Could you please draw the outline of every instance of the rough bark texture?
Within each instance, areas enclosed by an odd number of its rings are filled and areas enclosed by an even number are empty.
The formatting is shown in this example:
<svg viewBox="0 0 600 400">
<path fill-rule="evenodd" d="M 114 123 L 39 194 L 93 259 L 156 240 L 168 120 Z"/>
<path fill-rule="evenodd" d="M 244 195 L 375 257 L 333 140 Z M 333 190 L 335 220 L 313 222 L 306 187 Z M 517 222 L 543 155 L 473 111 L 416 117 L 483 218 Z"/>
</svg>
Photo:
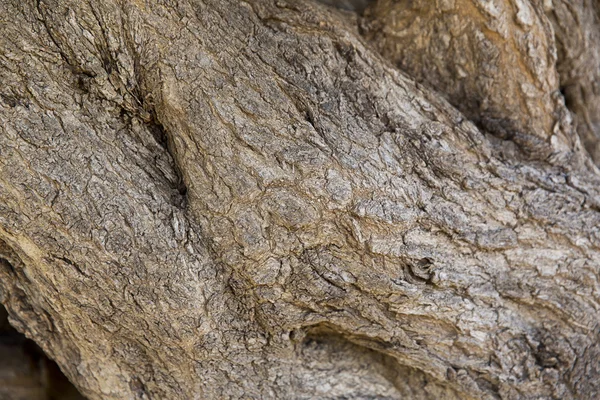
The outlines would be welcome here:
<svg viewBox="0 0 600 400">
<path fill-rule="evenodd" d="M 307 0 L 209 0 L 149 1 L 9 0 L 0 3 L 0 286 L 13 325 L 37 342 L 90 399 L 295 398 L 591 399 L 600 396 L 599 284 L 600 252 L 600 173 L 583 147 L 559 90 L 564 74 L 556 68 L 578 58 L 560 59 L 550 20 L 537 2 L 503 0 L 484 10 L 475 1 L 437 2 L 380 2 L 367 9 L 366 18 Z M 574 112 L 595 112 L 585 95 Z M 414 38 L 406 41 L 399 32 L 407 21 L 415 22 L 407 30 Z M 458 57 L 461 48 L 474 56 L 463 65 Z M 431 46 L 443 47 L 426 57 Z"/>
</svg>

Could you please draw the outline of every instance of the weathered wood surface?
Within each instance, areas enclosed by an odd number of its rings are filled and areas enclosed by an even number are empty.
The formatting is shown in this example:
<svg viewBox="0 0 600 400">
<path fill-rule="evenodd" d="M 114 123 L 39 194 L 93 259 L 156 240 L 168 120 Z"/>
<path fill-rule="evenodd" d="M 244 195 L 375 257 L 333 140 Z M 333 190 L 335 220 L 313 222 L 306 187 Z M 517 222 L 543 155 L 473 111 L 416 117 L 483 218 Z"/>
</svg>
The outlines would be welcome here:
<svg viewBox="0 0 600 400">
<path fill-rule="evenodd" d="M 460 88 L 440 74 L 441 88 L 430 88 L 432 73 L 454 69 L 447 56 L 432 70 L 415 53 L 428 43 L 415 39 L 397 70 L 394 50 L 376 30 L 389 23 L 388 33 L 399 27 L 376 14 L 386 0 L 365 10 L 366 19 L 313 2 L 290 0 L 213 0 L 145 1 L 10 0 L 0 2 L 0 286 L 13 325 L 37 342 L 89 399 L 323 398 L 590 399 L 600 396 L 599 356 L 600 174 L 581 142 L 574 122 L 581 115 L 565 106 L 560 90 L 563 73 L 554 66 L 556 41 L 546 11 L 536 13 L 531 25 L 518 26 L 518 11 L 541 8 L 536 2 L 497 0 L 505 6 L 508 40 L 522 30 L 540 45 L 531 53 L 518 46 L 512 49 L 486 27 L 491 50 L 476 62 L 493 65 L 486 57 L 498 57 L 498 68 L 478 87 L 480 68 L 468 68 Z M 486 22 L 484 16 L 473 21 L 461 6 L 466 0 L 453 2 L 458 8 L 445 27 L 462 18 L 468 44 Z M 491 111 L 471 106 L 487 98 Z M 546 64 L 528 64 L 538 55 Z"/>
</svg>

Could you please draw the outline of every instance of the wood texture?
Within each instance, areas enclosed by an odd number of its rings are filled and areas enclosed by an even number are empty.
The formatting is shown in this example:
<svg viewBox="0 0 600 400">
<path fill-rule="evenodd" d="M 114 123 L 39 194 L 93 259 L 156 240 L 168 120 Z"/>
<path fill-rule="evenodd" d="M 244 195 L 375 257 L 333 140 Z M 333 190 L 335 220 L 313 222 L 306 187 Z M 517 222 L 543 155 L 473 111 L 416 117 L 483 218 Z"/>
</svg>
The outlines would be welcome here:
<svg viewBox="0 0 600 400">
<path fill-rule="evenodd" d="M 469 68 L 462 87 L 442 80 L 444 94 L 416 82 L 434 71 L 453 72 L 450 67 L 402 72 L 387 60 L 386 45 L 357 25 L 358 17 L 317 2 L 289 0 L 215 0 L 145 1 L 12 0 L 0 2 L 0 250 L 0 288 L 13 325 L 37 342 L 89 399 L 210 399 L 237 398 L 591 399 L 600 395 L 599 358 L 600 174 L 581 144 L 569 110 L 561 105 L 560 77 L 553 64 L 553 29 L 543 13 L 533 13 L 526 28 L 506 16 L 506 41 L 485 29 L 491 53 L 498 54 L 498 69 L 481 88 Z M 486 21 L 472 21 L 463 9 L 451 18 L 463 19 L 468 44 Z M 543 40 L 532 54 L 513 41 L 521 31 Z M 444 96 L 454 92 L 473 100 L 459 111 Z M 487 110 L 470 106 L 485 98 L 492 107 Z M 523 86 L 536 95 L 524 98 Z M 521 1 L 528 11 L 538 6 Z M 508 99 L 496 93 L 506 87 Z"/>
</svg>

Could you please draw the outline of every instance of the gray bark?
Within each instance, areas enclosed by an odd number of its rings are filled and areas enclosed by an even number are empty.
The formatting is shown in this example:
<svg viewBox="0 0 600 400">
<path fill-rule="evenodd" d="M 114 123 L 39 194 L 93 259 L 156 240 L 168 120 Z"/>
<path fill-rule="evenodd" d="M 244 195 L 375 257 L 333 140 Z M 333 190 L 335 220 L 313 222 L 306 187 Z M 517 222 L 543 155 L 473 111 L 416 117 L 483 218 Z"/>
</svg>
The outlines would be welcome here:
<svg viewBox="0 0 600 400">
<path fill-rule="evenodd" d="M 595 114 L 589 97 L 582 96 L 581 107 L 567 108 L 561 92 L 562 66 L 579 59 L 556 51 L 559 32 L 551 23 L 564 20 L 534 1 L 514 0 L 437 2 L 415 16 L 414 40 L 392 44 L 390 37 L 403 37 L 397 21 L 407 21 L 405 2 L 380 1 L 366 9 L 365 17 L 307 0 L 188 0 L 147 2 L 136 0 L 10 0 L 0 2 L 0 289 L 12 325 L 37 342 L 89 399 L 207 399 L 236 398 L 592 399 L 600 396 L 599 286 L 600 258 L 600 172 L 579 139 L 581 113 Z M 465 34 L 449 40 L 453 45 L 429 58 L 423 54 L 457 29 Z M 474 48 L 472 62 L 459 71 L 455 55 Z M 583 75 L 577 82 L 584 88 L 598 75 Z M 497 6 L 476 13 L 482 3 Z M 498 19 L 500 33 L 489 27 Z"/>
</svg>

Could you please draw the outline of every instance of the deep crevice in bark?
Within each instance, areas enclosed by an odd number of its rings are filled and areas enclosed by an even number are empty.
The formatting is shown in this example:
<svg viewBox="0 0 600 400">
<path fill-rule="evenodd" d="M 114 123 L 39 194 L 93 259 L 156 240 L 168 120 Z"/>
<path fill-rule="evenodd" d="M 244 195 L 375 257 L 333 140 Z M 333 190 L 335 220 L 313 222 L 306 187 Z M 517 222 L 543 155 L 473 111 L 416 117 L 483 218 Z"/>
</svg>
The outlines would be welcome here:
<svg viewBox="0 0 600 400">
<path fill-rule="evenodd" d="M 149 130 L 155 139 L 169 155 L 177 178 L 177 185 L 176 189 L 181 197 L 181 206 L 184 207 L 187 201 L 187 188 L 184 177 L 175 152 L 175 147 L 172 139 L 163 125 L 159 121 L 155 111 L 151 111 L 152 118 L 147 125 Z"/>
<path fill-rule="evenodd" d="M 468 395 L 456 391 L 444 382 L 440 381 L 417 369 L 404 365 L 398 360 L 385 352 L 385 348 L 373 347 L 371 343 L 360 338 L 344 335 L 328 324 L 318 324 L 304 329 L 299 345 L 299 351 L 313 350 L 321 348 L 330 348 L 362 356 L 369 363 L 371 368 L 387 380 L 398 392 L 400 399 L 428 399 L 461 400 L 469 399 Z M 465 374 L 458 368 L 448 372 L 450 380 L 456 379 L 456 374 Z M 493 383 L 489 382 L 491 393 L 498 392 Z"/>
<path fill-rule="evenodd" d="M 39 346 L 12 327 L 8 321 L 8 314 L 4 306 L 0 303 L 0 398 L 7 400 L 83 400 L 84 398 L 62 372 L 57 364 L 46 356 Z"/>
<path fill-rule="evenodd" d="M 132 76 L 129 76 L 129 71 L 121 71 L 122 67 L 109 47 L 109 40 L 114 39 L 109 37 L 109 32 L 104 29 L 92 3 L 88 4 L 94 16 L 102 34 L 100 44 L 96 46 L 101 66 L 105 73 L 108 84 L 123 97 L 118 101 L 106 96 L 101 84 L 97 82 L 98 73 L 93 71 L 93 67 L 84 63 L 92 62 L 86 59 L 82 60 L 72 53 L 70 46 L 69 38 L 56 35 L 56 31 L 65 22 L 53 15 L 52 6 L 43 0 L 36 0 L 36 6 L 43 26 L 48 36 L 61 56 L 66 66 L 73 74 L 76 87 L 87 95 L 112 102 L 121 108 L 121 117 L 128 120 L 129 124 L 134 118 L 145 126 L 156 142 L 168 155 L 172 169 L 176 177 L 175 188 L 181 197 L 172 201 L 180 207 L 185 207 L 187 190 L 183 174 L 178 162 L 173 143 L 166 129 L 158 118 L 153 98 L 148 88 L 147 76 L 155 66 L 142 59 L 145 48 L 138 48 L 126 30 L 124 42 L 132 62 Z M 118 74 L 127 76 L 122 81 Z"/>
</svg>

